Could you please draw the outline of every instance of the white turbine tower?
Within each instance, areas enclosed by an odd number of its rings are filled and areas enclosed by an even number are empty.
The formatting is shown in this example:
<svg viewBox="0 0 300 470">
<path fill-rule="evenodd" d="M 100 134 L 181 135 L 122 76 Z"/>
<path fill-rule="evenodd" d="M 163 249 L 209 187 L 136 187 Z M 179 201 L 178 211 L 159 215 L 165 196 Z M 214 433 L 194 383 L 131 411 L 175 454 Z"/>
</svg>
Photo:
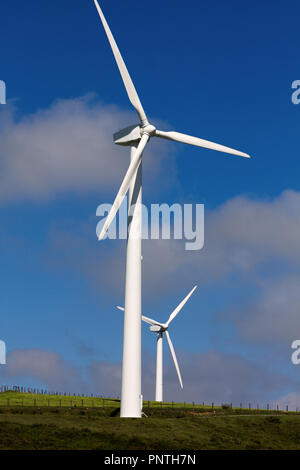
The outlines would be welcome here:
<svg viewBox="0 0 300 470">
<path fill-rule="evenodd" d="M 171 323 L 181 310 L 187 301 L 191 296 L 198 286 L 194 286 L 192 290 L 188 294 L 170 315 L 166 323 L 161 323 L 146 316 L 142 316 L 142 320 L 150 325 L 150 331 L 157 333 L 157 345 L 156 368 L 156 384 L 155 401 L 159 402 L 163 402 L 163 335 L 165 332 L 178 377 L 181 388 L 183 388 L 182 378 L 178 364 L 174 348 L 169 334 L 168 329 Z M 122 311 L 124 311 L 123 307 L 118 306 L 117 308 Z"/>
<path fill-rule="evenodd" d="M 142 155 L 146 145 L 150 138 L 157 137 L 240 156 L 250 158 L 247 154 L 209 141 L 172 131 L 167 132 L 158 130 L 149 123 L 134 86 L 116 43 L 97 0 L 94 1 L 111 47 L 131 104 L 136 110 L 140 120 L 140 124 L 131 126 L 114 134 L 114 143 L 131 147 L 131 159 L 129 167 L 99 236 L 99 240 L 103 239 L 120 206 L 128 190 L 129 191 L 128 208 L 128 232 L 126 262 L 125 300 L 123 352 L 121 403 L 120 417 L 141 417 L 141 323 L 141 239 L 142 217 L 141 211 L 142 197 Z"/>
</svg>

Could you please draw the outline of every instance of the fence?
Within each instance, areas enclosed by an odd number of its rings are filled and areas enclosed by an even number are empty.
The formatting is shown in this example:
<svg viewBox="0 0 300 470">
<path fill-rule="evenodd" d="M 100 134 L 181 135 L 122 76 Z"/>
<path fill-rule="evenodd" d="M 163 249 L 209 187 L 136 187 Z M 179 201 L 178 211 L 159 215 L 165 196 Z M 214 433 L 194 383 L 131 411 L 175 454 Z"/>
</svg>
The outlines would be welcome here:
<svg viewBox="0 0 300 470">
<path fill-rule="evenodd" d="M 45 407 L 96 408 L 118 407 L 120 403 L 119 397 L 113 398 L 108 398 L 93 394 L 74 394 L 63 392 L 51 391 L 19 386 L 10 386 L 2 385 L 0 388 L 0 406 L 6 406 L 10 407 L 17 406 Z M 224 410 L 231 410 L 236 412 L 243 411 L 247 411 L 252 413 L 265 411 L 270 412 L 285 412 L 294 411 L 299 412 L 299 407 L 293 410 L 287 405 L 281 408 L 278 404 L 272 407 L 270 404 L 260 407 L 258 403 L 254 405 L 251 403 L 244 404 L 240 402 L 239 406 L 235 406 L 231 403 L 216 405 L 215 403 L 195 402 L 190 403 L 161 402 L 148 401 L 144 400 L 143 405 L 143 410 L 158 409 L 172 409 L 192 411 L 214 412 Z"/>
<path fill-rule="evenodd" d="M 166 402 L 156 402 L 144 401 L 143 408 L 144 410 L 148 408 L 149 409 L 155 408 L 156 409 L 164 409 L 168 408 L 175 409 L 180 409 L 194 411 L 208 411 L 212 412 L 214 411 L 221 410 L 246 411 L 246 410 L 254 412 L 257 411 L 273 411 L 280 412 L 299 411 L 298 406 L 295 410 L 289 409 L 289 405 L 286 405 L 280 409 L 279 405 L 272 407 L 268 403 L 265 407 L 261 407 L 257 403 L 255 408 L 252 404 L 248 403 L 244 405 L 240 402 L 239 406 L 235 406 L 231 403 L 227 404 L 216 405 L 215 403 L 207 403 L 203 402 L 199 403 L 191 402 L 193 403 L 182 402 L 184 403 Z"/>
<path fill-rule="evenodd" d="M 83 394 L 85 393 L 77 394 L 71 394 L 70 392 L 66 392 L 50 391 L 49 390 L 33 388 L 22 386 L 1 385 L 0 388 L 0 393 L 11 392 L 15 392 L 26 393 L 42 395 L 69 396 L 94 397 L 98 397 L 102 398 L 102 396 L 91 394 Z"/>
</svg>

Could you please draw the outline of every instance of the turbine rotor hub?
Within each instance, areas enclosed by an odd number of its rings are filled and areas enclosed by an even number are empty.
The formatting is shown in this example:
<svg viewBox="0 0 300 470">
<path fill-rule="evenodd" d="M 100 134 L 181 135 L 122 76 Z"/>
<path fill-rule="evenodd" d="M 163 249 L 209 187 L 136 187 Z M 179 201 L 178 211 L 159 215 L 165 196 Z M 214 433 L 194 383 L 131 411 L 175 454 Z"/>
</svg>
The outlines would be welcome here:
<svg viewBox="0 0 300 470">
<path fill-rule="evenodd" d="M 150 124 L 145 125 L 147 126 L 141 127 L 140 132 L 141 132 L 141 136 L 145 134 L 149 135 L 149 137 L 151 137 L 155 135 L 156 130 L 155 126 L 154 126 Z"/>
</svg>

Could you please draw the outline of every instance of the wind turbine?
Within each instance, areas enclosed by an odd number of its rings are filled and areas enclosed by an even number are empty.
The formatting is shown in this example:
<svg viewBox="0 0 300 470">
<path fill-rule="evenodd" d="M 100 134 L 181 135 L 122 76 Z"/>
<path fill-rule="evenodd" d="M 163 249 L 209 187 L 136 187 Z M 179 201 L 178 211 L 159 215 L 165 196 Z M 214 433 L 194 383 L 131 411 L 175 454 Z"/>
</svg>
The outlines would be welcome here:
<svg viewBox="0 0 300 470">
<path fill-rule="evenodd" d="M 182 379 L 175 352 L 168 330 L 171 323 L 181 310 L 187 301 L 191 296 L 198 286 L 194 286 L 192 290 L 188 294 L 182 301 L 173 311 L 170 315 L 166 323 L 161 323 L 148 317 L 142 315 L 142 320 L 150 325 L 150 331 L 157 333 L 157 345 L 156 368 L 156 386 L 155 401 L 159 402 L 163 402 L 163 335 L 165 332 L 169 346 L 176 370 L 181 388 L 183 387 Z M 122 311 L 124 311 L 123 307 L 118 306 L 117 308 Z"/>
<path fill-rule="evenodd" d="M 129 190 L 128 207 L 128 227 L 126 263 L 125 299 L 122 374 L 121 407 L 120 417 L 141 417 L 142 410 L 141 406 L 142 400 L 141 387 L 141 249 L 142 211 L 141 207 L 142 201 L 142 154 L 150 138 L 156 137 L 188 144 L 248 158 L 248 154 L 209 141 L 172 131 L 162 131 L 157 129 L 149 122 L 127 69 L 113 36 L 97 0 L 94 1 L 112 50 L 130 101 L 137 112 L 141 124 L 128 127 L 114 134 L 114 144 L 131 146 L 131 158 L 129 166 L 114 202 L 109 212 L 98 239 L 102 240 L 122 203 L 127 192 Z"/>
</svg>

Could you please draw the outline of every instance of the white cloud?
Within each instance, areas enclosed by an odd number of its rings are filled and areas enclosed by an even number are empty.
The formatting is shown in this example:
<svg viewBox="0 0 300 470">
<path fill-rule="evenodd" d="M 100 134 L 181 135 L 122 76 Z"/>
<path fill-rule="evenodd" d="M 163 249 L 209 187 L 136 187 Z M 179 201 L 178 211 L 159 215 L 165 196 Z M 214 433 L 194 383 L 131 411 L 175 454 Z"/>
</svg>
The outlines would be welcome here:
<svg viewBox="0 0 300 470">
<path fill-rule="evenodd" d="M 300 275 L 289 275 L 262 282 L 260 294 L 250 303 L 239 308 L 242 313 L 236 316 L 235 320 L 239 333 L 247 340 L 266 342 L 283 341 L 289 348 L 287 354 L 291 354 L 290 345 L 293 340 L 300 338 Z"/>
<path fill-rule="evenodd" d="M 289 411 L 291 411 L 300 410 L 300 393 L 294 392 L 296 393 L 290 393 L 286 395 L 280 397 L 272 402 L 272 407 L 273 409 L 277 409 L 277 404 L 279 408 L 281 410 L 286 410 L 286 406 L 288 406 Z"/>
<path fill-rule="evenodd" d="M 18 380 L 25 377 L 40 381 L 46 387 L 52 389 L 58 387 L 59 391 L 72 391 L 72 387 L 85 392 L 85 386 L 78 369 L 63 359 L 61 355 L 53 351 L 34 348 L 32 349 L 16 349 L 8 353 L 7 358 L 7 365 L 1 369 L 2 375 L 7 380 Z"/>
<path fill-rule="evenodd" d="M 136 115 L 132 112 L 125 112 L 115 106 L 104 106 L 91 95 L 79 98 L 57 101 L 48 109 L 38 111 L 31 115 L 26 115 L 17 120 L 11 108 L 0 112 L 0 201 L 21 200 L 31 200 L 38 201 L 71 191 L 80 192 L 117 190 L 129 163 L 129 150 L 113 144 L 113 133 L 137 121 Z M 150 178 L 160 170 L 161 161 L 170 149 L 162 140 L 146 147 L 144 164 Z"/>
<path fill-rule="evenodd" d="M 242 402 L 246 406 L 250 401 L 253 407 L 258 403 L 262 406 L 272 402 L 275 396 L 282 396 L 285 390 L 292 389 L 297 386 L 294 380 L 245 359 L 238 355 L 228 354 L 222 354 L 214 349 L 200 354 L 193 354 L 176 351 L 185 389 L 180 388 L 174 365 L 169 354 L 165 357 L 164 372 L 164 397 L 166 401 L 190 402 L 202 403 L 233 403 L 237 405 Z M 23 379 L 27 383 L 31 380 L 41 384 L 36 387 L 72 393 L 90 393 L 110 397 L 119 397 L 121 388 L 121 363 L 93 360 L 83 368 L 72 364 L 54 351 L 38 349 L 15 349 L 8 354 L 7 365 L 1 369 L 0 377 L 4 383 L 23 385 Z M 155 388 L 155 358 L 145 353 L 143 358 L 142 387 L 142 392 L 146 400 L 154 400 Z M 284 396 L 282 404 L 296 403 L 296 399 L 290 400 Z"/>
<path fill-rule="evenodd" d="M 121 383 L 121 363 L 113 363 L 102 361 L 94 361 L 89 364 L 88 370 L 88 376 L 90 380 L 90 388 L 95 391 L 96 394 L 107 397 L 120 397 Z"/>
<path fill-rule="evenodd" d="M 225 261 L 229 262 L 229 268 L 235 267 L 241 270 L 248 270 L 259 263 L 275 258 L 298 264 L 300 263 L 300 210 L 300 193 L 292 190 L 286 190 L 277 198 L 265 200 L 254 200 L 244 197 L 238 197 L 228 201 L 210 215 L 207 237 L 206 236 L 208 247 L 212 244 L 220 248 Z"/>
<path fill-rule="evenodd" d="M 273 275 L 280 275 L 293 269 L 297 274 L 300 264 L 300 193 L 293 191 L 286 191 L 273 200 L 261 201 L 243 197 L 231 199 L 214 210 L 205 214 L 205 245 L 201 251 L 184 251 L 184 241 L 172 240 L 144 240 L 143 245 L 143 284 L 145 293 L 166 293 L 177 290 L 179 285 L 184 289 L 197 283 L 203 286 L 228 279 L 232 274 L 248 280 L 247 283 L 263 279 L 268 269 Z M 52 228 L 48 249 L 52 263 L 58 262 L 61 268 L 63 258 L 65 267 L 69 267 L 90 279 L 94 279 L 97 284 L 122 290 L 124 283 L 125 243 L 117 240 L 97 242 L 94 232 L 97 222 L 96 218 L 91 221 L 89 227 L 78 226 L 66 229 L 60 225 Z M 99 261 L 100 257 L 106 267 L 105 276 Z"/>
<path fill-rule="evenodd" d="M 178 351 L 177 354 L 185 389 L 180 390 L 174 366 L 171 361 L 165 369 L 164 379 L 165 383 L 165 398 L 180 401 L 185 400 L 189 402 L 222 403 L 232 403 L 238 405 L 243 402 L 244 407 L 251 403 L 252 407 L 257 405 L 264 406 L 272 401 L 276 393 L 289 387 L 293 388 L 295 381 L 278 372 L 272 372 L 266 367 L 246 359 L 237 354 L 225 354 L 215 350 L 210 350 L 200 354 L 189 354 Z"/>
</svg>

